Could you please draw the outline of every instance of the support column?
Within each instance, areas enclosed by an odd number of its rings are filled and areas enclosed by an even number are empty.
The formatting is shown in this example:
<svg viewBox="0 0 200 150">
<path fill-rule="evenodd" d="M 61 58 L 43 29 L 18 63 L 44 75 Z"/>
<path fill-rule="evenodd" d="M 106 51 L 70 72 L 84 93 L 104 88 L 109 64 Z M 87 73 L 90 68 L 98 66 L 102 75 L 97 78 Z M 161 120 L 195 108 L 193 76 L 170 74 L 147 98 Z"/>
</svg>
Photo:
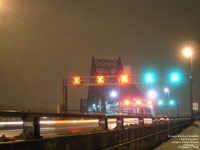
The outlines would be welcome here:
<svg viewBox="0 0 200 150">
<path fill-rule="evenodd" d="M 124 121 L 122 117 L 118 117 L 117 120 L 117 127 L 122 128 L 124 128 Z"/>
<path fill-rule="evenodd" d="M 32 137 L 39 138 L 40 136 L 40 125 L 39 123 L 40 119 L 39 117 L 27 116 L 22 118 L 23 122 L 23 132 L 25 136 L 26 134 L 27 138 Z"/>
<path fill-rule="evenodd" d="M 99 120 L 99 127 L 101 127 L 105 129 L 108 129 L 108 122 L 106 117 L 100 117 Z"/>
<path fill-rule="evenodd" d="M 144 125 L 144 118 L 139 117 L 141 118 L 139 118 L 139 123 L 140 125 Z"/>
<path fill-rule="evenodd" d="M 152 124 L 155 125 L 156 125 L 156 119 L 154 118 L 152 118 Z"/>
<path fill-rule="evenodd" d="M 68 96 L 67 93 L 68 95 L 67 90 L 67 80 L 65 77 L 63 80 L 63 111 L 67 111 L 67 106 L 68 102 L 67 104 L 68 100 L 68 98 L 67 100 Z"/>
</svg>

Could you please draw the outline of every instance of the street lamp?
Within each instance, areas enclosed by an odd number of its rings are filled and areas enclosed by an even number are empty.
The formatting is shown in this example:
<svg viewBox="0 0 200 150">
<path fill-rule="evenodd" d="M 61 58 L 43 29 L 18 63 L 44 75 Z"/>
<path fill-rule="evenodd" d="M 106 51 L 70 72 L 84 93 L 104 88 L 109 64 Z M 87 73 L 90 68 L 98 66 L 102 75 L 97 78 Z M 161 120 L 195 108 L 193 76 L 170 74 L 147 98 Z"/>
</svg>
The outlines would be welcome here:
<svg viewBox="0 0 200 150">
<path fill-rule="evenodd" d="M 187 47 L 183 49 L 183 55 L 188 58 L 190 58 L 190 73 L 189 77 L 190 81 L 190 103 L 191 107 L 190 108 L 192 120 L 194 116 L 193 111 L 193 50 L 189 47 Z"/>
<path fill-rule="evenodd" d="M 114 89 L 112 92 L 111 90 L 110 97 L 112 98 L 116 98 L 118 94 L 117 93 Z"/>
<path fill-rule="evenodd" d="M 169 101 L 169 92 L 170 94 L 169 88 L 164 88 L 164 92 L 167 93 L 167 97 L 168 95 L 167 101 Z M 169 105 L 167 105 L 167 116 L 169 116 Z"/>
<path fill-rule="evenodd" d="M 157 92 L 155 90 L 152 90 L 148 91 L 148 98 L 153 99 L 155 99 L 157 96 Z"/>
</svg>

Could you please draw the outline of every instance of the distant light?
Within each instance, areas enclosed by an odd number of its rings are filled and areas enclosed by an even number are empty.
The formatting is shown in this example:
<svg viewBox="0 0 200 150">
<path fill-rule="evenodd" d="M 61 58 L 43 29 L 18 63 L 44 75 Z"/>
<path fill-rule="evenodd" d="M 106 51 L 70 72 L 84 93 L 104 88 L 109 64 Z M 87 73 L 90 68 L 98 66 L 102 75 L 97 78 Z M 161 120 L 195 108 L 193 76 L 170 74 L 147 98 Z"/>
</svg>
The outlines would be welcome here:
<svg viewBox="0 0 200 150">
<path fill-rule="evenodd" d="M 170 105 L 174 105 L 175 101 L 174 103 L 174 100 L 170 100 L 169 103 Z"/>
<path fill-rule="evenodd" d="M 130 100 L 126 99 L 125 101 L 124 99 L 124 105 L 128 106 L 129 104 L 130 106 Z"/>
<path fill-rule="evenodd" d="M 146 83 L 150 83 L 149 84 L 153 83 L 155 79 L 154 80 L 154 75 L 150 73 L 149 73 L 145 75 L 145 79 Z"/>
<path fill-rule="evenodd" d="M 91 106 L 96 107 L 96 105 L 94 104 Z"/>
<path fill-rule="evenodd" d="M 112 98 L 116 98 L 117 96 L 117 92 L 113 90 L 114 91 L 111 91 L 110 95 Z"/>
<path fill-rule="evenodd" d="M 147 105 L 152 105 L 152 101 L 151 100 L 147 100 Z"/>
<path fill-rule="evenodd" d="M 142 105 L 141 100 L 136 100 L 136 105 L 141 105 L 141 103 Z"/>
<path fill-rule="evenodd" d="M 121 81 L 120 79 L 121 83 L 128 83 L 128 75 L 121 75 Z"/>
<path fill-rule="evenodd" d="M 169 93 L 169 89 L 168 88 L 164 88 L 164 92 L 167 93 Z"/>
<path fill-rule="evenodd" d="M 178 73 L 171 73 L 171 81 L 174 82 L 179 82 L 180 80 L 180 74 Z"/>
<path fill-rule="evenodd" d="M 97 84 L 103 84 L 104 82 L 104 76 L 97 76 Z"/>
<path fill-rule="evenodd" d="M 158 103 L 158 105 L 163 105 L 163 100 L 159 100 Z"/>
<path fill-rule="evenodd" d="M 74 78 L 73 76 L 73 84 L 76 85 L 80 85 L 80 77 L 79 76 L 75 76 Z"/>
<path fill-rule="evenodd" d="M 158 96 L 157 95 L 156 91 L 152 90 L 151 89 L 148 93 L 148 97 L 152 99 L 154 99 Z"/>
</svg>

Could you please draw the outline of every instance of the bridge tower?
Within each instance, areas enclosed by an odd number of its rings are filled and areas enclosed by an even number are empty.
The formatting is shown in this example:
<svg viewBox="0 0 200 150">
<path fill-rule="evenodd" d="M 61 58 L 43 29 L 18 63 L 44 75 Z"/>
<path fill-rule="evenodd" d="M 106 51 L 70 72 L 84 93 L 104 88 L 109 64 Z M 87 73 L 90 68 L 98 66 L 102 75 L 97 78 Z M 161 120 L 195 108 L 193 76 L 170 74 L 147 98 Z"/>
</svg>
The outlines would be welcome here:
<svg viewBox="0 0 200 150">
<path fill-rule="evenodd" d="M 91 61 L 91 67 L 90 76 L 96 76 L 100 75 L 107 76 L 118 76 L 123 73 L 123 66 L 120 58 L 116 59 L 96 59 L 93 57 Z M 88 111 L 102 112 L 106 112 L 106 99 L 108 98 L 109 94 L 109 89 L 115 89 L 118 87 L 115 85 L 104 85 L 100 86 L 90 86 L 88 92 L 88 100 L 87 98 L 88 105 Z M 112 82 L 117 82 L 113 80 Z"/>
</svg>

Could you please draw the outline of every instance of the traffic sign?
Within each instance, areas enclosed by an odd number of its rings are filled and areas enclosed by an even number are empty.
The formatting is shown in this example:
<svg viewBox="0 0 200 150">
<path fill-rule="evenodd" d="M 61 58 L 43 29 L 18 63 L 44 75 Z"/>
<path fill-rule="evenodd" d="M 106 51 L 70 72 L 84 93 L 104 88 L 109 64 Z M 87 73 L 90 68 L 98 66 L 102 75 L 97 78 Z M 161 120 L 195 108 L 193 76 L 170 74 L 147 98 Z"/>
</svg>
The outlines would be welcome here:
<svg viewBox="0 0 200 150">
<path fill-rule="evenodd" d="M 198 110 L 198 102 L 194 102 L 193 105 L 193 110 Z"/>
</svg>

